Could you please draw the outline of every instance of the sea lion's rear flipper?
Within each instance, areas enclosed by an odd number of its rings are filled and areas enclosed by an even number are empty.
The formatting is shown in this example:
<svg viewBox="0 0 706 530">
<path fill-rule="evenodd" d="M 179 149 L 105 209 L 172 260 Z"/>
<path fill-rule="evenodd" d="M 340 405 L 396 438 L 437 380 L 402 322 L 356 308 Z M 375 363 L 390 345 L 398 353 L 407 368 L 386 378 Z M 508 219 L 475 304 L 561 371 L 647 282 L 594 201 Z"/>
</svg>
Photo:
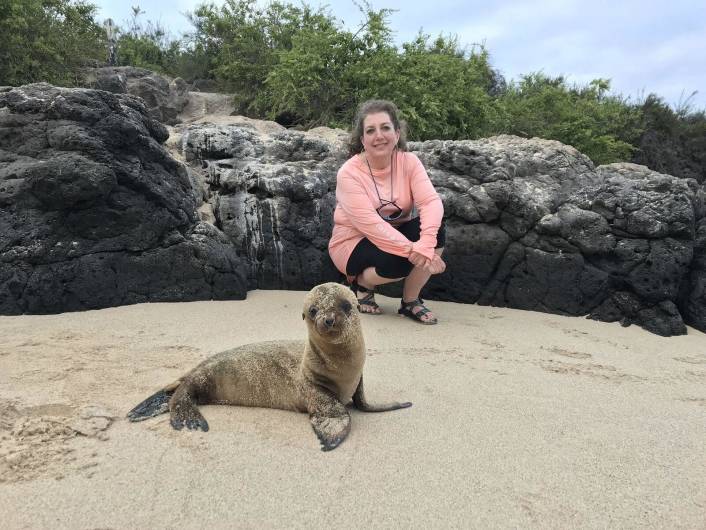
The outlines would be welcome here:
<svg viewBox="0 0 706 530">
<path fill-rule="evenodd" d="M 161 414 L 169 412 L 169 402 L 175 390 L 173 389 L 163 389 L 149 397 L 128 412 L 127 418 L 132 422 L 142 421 Z"/>
<path fill-rule="evenodd" d="M 142 421 L 161 414 L 169 412 L 169 401 L 181 383 L 181 378 L 171 383 L 159 391 L 147 398 L 127 413 L 127 418 L 132 422 Z"/>
<path fill-rule="evenodd" d="M 309 404 L 310 421 L 315 432 L 321 444 L 322 451 L 328 451 L 333 449 L 342 443 L 347 436 L 350 430 L 350 416 L 345 407 L 334 395 L 325 390 L 317 389 Z"/>
<path fill-rule="evenodd" d="M 193 402 L 182 402 L 177 404 L 176 404 L 171 413 L 170 423 L 173 428 L 180 431 L 183 427 L 185 427 L 190 430 L 197 430 L 199 429 L 205 432 L 209 431 L 209 426 L 206 420 Z"/>
<path fill-rule="evenodd" d="M 363 379 L 362 374 L 355 392 L 352 398 L 354 406 L 359 410 L 366 412 L 382 412 L 411 407 L 413 403 L 409 402 L 394 402 L 382 404 L 371 404 L 367 402 L 364 394 Z"/>
<path fill-rule="evenodd" d="M 172 399 L 170 424 L 175 430 L 180 430 L 185 427 L 190 430 L 201 430 L 205 432 L 209 430 L 208 423 L 199 410 L 190 391 L 189 385 L 184 384 L 177 389 L 176 394 Z"/>
</svg>

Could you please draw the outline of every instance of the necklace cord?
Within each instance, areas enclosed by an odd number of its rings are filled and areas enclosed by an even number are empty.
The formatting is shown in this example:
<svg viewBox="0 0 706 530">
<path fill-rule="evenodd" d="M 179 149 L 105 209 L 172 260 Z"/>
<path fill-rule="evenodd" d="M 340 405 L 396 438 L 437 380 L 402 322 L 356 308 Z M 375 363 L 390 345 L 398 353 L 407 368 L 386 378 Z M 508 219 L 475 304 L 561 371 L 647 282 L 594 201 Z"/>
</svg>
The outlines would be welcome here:
<svg viewBox="0 0 706 530">
<path fill-rule="evenodd" d="M 390 171 L 391 189 L 391 196 L 390 200 L 387 204 L 395 204 L 394 202 L 393 185 L 394 181 L 393 174 L 394 172 L 393 167 L 393 163 L 396 167 L 395 161 L 396 157 L 394 156 L 396 153 L 396 148 L 391 155 Z M 382 206 L 384 206 L 383 201 L 379 193 L 372 171 L 367 155 L 366 154 L 365 160 L 369 170 L 369 173 L 373 182 L 378 198 Z"/>
</svg>

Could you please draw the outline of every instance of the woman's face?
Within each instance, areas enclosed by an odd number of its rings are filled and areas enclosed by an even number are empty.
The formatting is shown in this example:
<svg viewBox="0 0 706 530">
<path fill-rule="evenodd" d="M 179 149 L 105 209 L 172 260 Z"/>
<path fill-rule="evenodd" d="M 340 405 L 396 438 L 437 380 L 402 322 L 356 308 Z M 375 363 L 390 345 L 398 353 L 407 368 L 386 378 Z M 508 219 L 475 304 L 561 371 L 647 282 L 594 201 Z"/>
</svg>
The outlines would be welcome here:
<svg viewBox="0 0 706 530">
<path fill-rule="evenodd" d="M 390 117 L 387 112 L 370 113 L 364 118 L 363 125 L 363 134 L 361 141 L 366 153 L 371 157 L 377 160 L 387 159 L 391 156 L 392 152 L 396 146 L 400 136 L 400 132 L 396 130 Z"/>
</svg>

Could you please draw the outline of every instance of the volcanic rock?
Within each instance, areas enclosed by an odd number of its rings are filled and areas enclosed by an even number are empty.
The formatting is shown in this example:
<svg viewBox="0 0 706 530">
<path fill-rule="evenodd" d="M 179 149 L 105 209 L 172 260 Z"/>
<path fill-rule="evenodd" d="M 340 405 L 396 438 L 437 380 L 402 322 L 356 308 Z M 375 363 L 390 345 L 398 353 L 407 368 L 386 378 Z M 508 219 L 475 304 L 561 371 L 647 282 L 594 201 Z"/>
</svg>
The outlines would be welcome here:
<svg viewBox="0 0 706 530">
<path fill-rule="evenodd" d="M 188 168 L 173 159 L 161 144 L 169 136 L 163 125 L 151 118 L 139 97 L 96 90 L 56 88 L 46 84 L 33 84 L 0 93 L 0 314 L 45 313 L 96 308 L 151 301 L 174 301 L 219 298 L 244 298 L 246 293 L 245 264 L 226 237 L 211 225 L 199 221 L 196 210 L 203 199 Z"/>
</svg>

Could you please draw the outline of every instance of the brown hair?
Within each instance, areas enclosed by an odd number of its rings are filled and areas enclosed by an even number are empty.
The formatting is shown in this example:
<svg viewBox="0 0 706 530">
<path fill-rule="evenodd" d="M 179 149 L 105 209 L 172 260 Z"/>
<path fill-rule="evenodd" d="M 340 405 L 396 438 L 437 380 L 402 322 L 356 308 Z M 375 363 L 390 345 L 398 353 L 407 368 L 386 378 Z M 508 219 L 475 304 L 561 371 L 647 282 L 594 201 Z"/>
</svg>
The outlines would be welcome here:
<svg viewBox="0 0 706 530">
<path fill-rule="evenodd" d="M 361 138 L 363 135 L 363 127 L 364 119 L 370 114 L 383 112 L 387 113 L 391 120 L 395 130 L 400 132 L 397 148 L 403 151 L 407 151 L 406 140 L 406 122 L 399 119 L 399 111 L 395 104 L 387 100 L 367 100 L 361 104 L 358 108 L 353 121 L 351 135 L 349 143 L 349 157 L 361 153 L 363 149 Z"/>
</svg>

